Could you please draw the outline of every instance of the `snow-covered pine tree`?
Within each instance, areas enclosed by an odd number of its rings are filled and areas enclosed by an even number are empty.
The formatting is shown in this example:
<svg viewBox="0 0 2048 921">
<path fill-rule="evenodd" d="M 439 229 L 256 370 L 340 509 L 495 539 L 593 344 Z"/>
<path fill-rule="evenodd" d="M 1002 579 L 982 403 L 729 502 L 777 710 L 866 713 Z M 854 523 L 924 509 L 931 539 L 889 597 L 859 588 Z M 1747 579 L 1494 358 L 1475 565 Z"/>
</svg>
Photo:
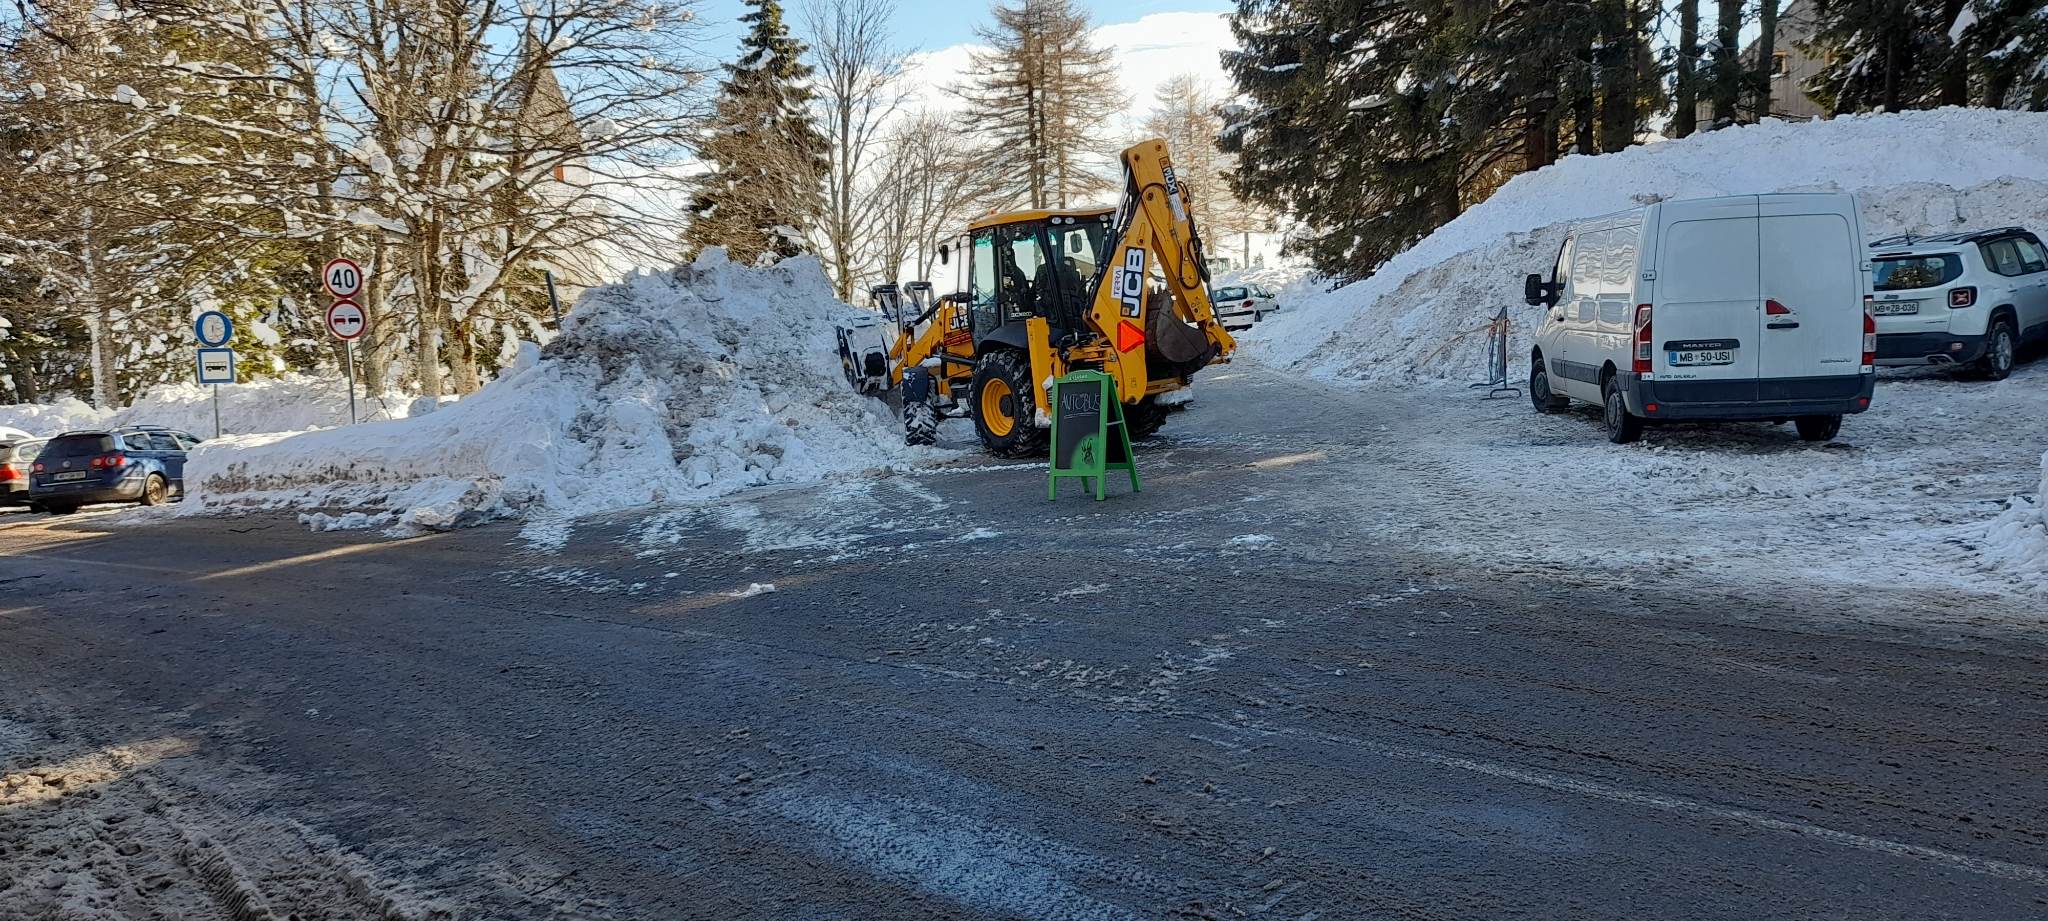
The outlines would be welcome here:
<svg viewBox="0 0 2048 921">
<path fill-rule="evenodd" d="M 724 246 L 735 261 L 752 262 L 764 253 L 784 257 L 801 253 L 804 234 L 824 208 L 822 184 L 828 168 L 828 142 L 813 120 L 808 82 L 812 69 L 803 63 L 804 45 L 789 33 L 778 0 L 746 0 L 753 9 L 740 19 L 752 26 L 742 42 L 743 53 L 737 62 L 727 66 L 713 115 L 705 129 L 699 154 L 709 169 L 693 182 L 689 224 L 684 236 L 686 252 L 693 254 L 711 246 Z"/>
<path fill-rule="evenodd" d="M 1002 182 L 994 206 L 1065 207 L 1093 198 L 1106 198 L 1115 194 L 1115 141 L 1102 126 L 1125 105 L 1110 51 L 1093 45 L 1087 13 L 1070 0 L 1017 0 L 1016 5 L 997 4 L 991 11 L 996 24 L 975 33 L 989 50 L 973 55 L 966 84 L 954 90 L 966 104 L 964 128 L 979 141 L 979 151 Z"/>
<path fill-rule="evenodd" d="M 1955 0 L 1815 0 L 1816 30 L 1805 49 L 1829 62 L 1806 86 L 1807 95 L 1835 114 L 1878 109 L 1890 111 L 1928 106 L 1938 93 L 1941 62 L 1946 53 L 1948 21 L 1943 18 L 1941 7 Z"/>
<path fill-rule="evenodd" d="M 1583 152 L 1631 144 L 1658 94 L 1659 72 L 1646 44 L 1652 8 L 1638 0 L 1578 0 L 1477 4 L 1455 0 L 1242 0 L 1231 24 L 1241 46 L 1223 59 L 1246 103 L 1229 112 L 1222 147 L 1239 158 L 1232 182 L 1241 195 L 1294 215 L 1319 232 L 1296 243 L 1325 272 L 1357 278 L 1483 198 L 1517 172 L 1550 164 L 1564 144 Z"/>
<path fill-rule="evenodd" d="M 1231 24 L 1240 48 L 1223 54 L 1223 63 L 1246 103 L 1225 108 L 1221 147 L 1238 159 L 1231 183 L 1239 194 L 1297 217 L 1317 232 L 1296 244 L 1323 272 L 1359 278 L 1422 234 L 1459 213 L 1458 182 L 1462 165 L 1456 137 L 1447 127 L 1456 86 L 1417 66 L 1435 36 L 1429 8 L 1403 0 L 1241 0 Z"/>
<path fill-rule="evenodd" d="M 2048 4 L 2038 0 L 1950 0 L 1943 12 L 1948 14 L 1945 36 L 1949 41 L 1949 56 L 1944 66 L 1940 99 L 1941 103 L 2039 111 L 2048 109 Z"/>
</svg>

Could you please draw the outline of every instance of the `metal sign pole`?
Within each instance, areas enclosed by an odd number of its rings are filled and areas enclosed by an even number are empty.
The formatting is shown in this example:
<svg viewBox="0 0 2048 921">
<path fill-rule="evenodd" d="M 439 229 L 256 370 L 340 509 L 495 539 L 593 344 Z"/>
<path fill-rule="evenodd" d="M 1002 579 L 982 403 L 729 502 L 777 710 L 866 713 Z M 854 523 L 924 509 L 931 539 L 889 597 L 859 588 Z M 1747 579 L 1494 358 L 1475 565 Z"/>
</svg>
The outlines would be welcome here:
<svg viewBox="0 0 2048 921">
<path fill-rule="evenodd" d="M 345 361 L 350 412 L 352 425 L 358 422 L 357 412 L 356 389 L 353 367 L 353 340 L 344 340 L 345 352 Z"/>
<path fill-rule="evenodd" d="M 216 433 L 216 439 L 221 438 L 223 434 L 221 420 L 219 398 L 219 386 L 214 384 L 211 388 L 212 394 L 213 413 L 214 417 Z"/>
<path fill-rule="evenodd" d="M 557 328 L 560 329 L 561 319 L 561 311 L 551 270 L 544 270 L 548 298 Z"/>
</svg>

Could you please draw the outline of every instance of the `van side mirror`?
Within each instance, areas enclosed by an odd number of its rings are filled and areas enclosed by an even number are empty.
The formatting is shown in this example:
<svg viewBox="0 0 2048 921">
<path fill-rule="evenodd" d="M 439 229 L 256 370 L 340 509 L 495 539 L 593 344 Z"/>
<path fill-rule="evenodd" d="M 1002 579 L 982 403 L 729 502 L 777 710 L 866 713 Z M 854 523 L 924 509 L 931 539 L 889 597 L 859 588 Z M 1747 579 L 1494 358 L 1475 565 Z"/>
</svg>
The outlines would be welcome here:
<svg viewBox="0 0 2048 921">
<path fill-rule="evenodd" d="M 1545 282 L 1540 274 L 1531 273 L 1525 277 L 1525 303 L 1531 306 L 1555 306 L 1561 291 L 1561 285 Z"/>
</svg>

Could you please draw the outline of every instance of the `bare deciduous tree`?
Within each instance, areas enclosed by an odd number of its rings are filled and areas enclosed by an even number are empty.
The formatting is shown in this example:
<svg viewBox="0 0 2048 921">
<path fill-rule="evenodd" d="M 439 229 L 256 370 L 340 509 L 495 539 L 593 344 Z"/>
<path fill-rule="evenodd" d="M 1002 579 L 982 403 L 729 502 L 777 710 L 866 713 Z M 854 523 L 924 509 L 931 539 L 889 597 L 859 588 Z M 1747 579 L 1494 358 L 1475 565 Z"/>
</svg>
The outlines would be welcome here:
<svg viewBox="0 0 2048 921">
<path fill-rule="evenodd" d="M 864 275 L 881 269 L 873 243 L 887 177 L 871 176 L 886 123 L 897 115 L 905 95 L 902 83 L 906 53 L 893 43 L 894 0 L 817 0 L 806 8 L 806 30 L 818 86 L 816 102 L 829 144 L 829 166 L 825 179 L 825 212 L 820 223 L 823 251 L 841 300 L 850 300 Z"/>
</svg>

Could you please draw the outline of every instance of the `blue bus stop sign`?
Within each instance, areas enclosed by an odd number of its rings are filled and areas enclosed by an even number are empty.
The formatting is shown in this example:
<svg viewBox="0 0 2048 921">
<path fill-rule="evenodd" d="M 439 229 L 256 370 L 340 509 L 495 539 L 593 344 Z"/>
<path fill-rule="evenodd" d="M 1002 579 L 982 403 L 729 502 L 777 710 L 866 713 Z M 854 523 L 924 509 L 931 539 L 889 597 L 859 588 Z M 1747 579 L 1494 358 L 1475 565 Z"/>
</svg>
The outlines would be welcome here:
<svg viewBox="0 0 2048 921">
<path fill-rule="evenodd" d="M 233 335 L 233 324 L 230 318 L 223 312 L 215 310 L 202 313 L 195 318 L 194 325 L 195 335 L 201 345 L 208 347 L 219 347 L 225 345 Z"/>
</svg>

